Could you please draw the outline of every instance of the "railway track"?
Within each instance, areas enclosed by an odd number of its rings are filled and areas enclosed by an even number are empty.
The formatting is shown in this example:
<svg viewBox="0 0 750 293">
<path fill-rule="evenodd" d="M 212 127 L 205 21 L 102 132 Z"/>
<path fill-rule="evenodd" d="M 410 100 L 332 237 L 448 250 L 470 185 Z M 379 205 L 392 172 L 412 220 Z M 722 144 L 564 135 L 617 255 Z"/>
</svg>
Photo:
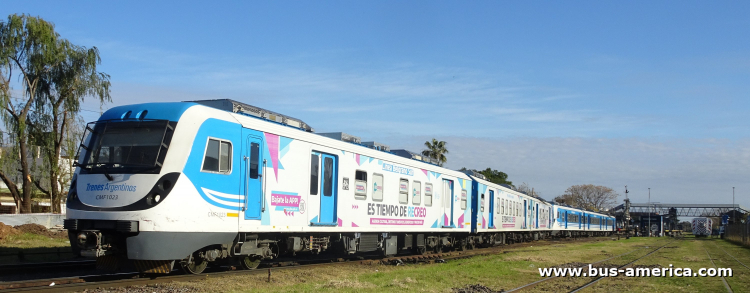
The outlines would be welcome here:
<svg viewBox="0 0 750 293">
<path fill-rule="evenodd" d="M 722 251 L 727 255 L 729 256 L 733 259 L 738 263 L 750 271 L 750 267 L 744 263 L 742 262 L 738 259 L 730 254 L 722 248 L 714 244 L 713 243 L 714 247 L 715 247 Z"/>
<path fill-rule="evenodd" d="M 0 282 L 0 292 L 61 292 L 82 291 L 88 289 L 135 286 L 148 285 L 178 281 L 188 281 L 241 274 L 253 275 L 260 274 L 271 274 L 275 271 L 313 268 L 315 267 L 357 262 L 364 265 L 382 264 L 397 265 L 413 263 L 438 263 L 458 259 L 499 253 L 535 245 L 552 245 L 557 243 L 575 241 L 582 242 L 599 241 L 602 237 L 593 238 L 554 240 L 545 240 L 537 242 L 527 242 L 481 249 L 421 255 L 407 255 L 382 258 L 365 259 L 361 256 L 324 258 L 304 261 L 288 261 L 282 260 L 269 263 L 263 263 L 264 267 L 253 270 L 239 270 L 237 266 L 223 267 L 224 271 L 219 271 L 204 273 L 199 275 L 173 274 L 161 276 L 145 276 L 135 273 L 109 274 L 62 278 L 57 278 L 10 282 Z"/>
<path fill-rule="evenodd" d="M 701 245 L 704 250 L 706 253 L 711 263 L 714 267 L 715 269 L 719 269 L 718 268 L 715 263 L 709 252 L 705 247 L 703 242 L 701 242 Z M 722 281 L 725 287 L 729 293 L 733 293 L 733 291 L 731 287 L 724 277 L 725 276 L 721 276 Z"/>
<path fill-rule="evenodd" d="M 552 276 L 536 281 L 535 281 L 507 291 L 505 292 L 519 292 L 529 290 L 543 283 L 545 283 L 555 279 L 559 279 L 561 277 Z M 590 265 L 592 266 L 629 255 L 647 248 L 643 247 L 642 248 L 638 248 L 619 255 L 614 256 L 594 262 L 585 264 L 575 268 L 586 268 Z M 642 259 L 650 255 L 672 243 L 678 240 L 676 238 L 668 241 L 663 245 L 659 246 L 645 254 L 623 265 L 617 266 L 618 270 L 631 265 L 637 261 Z M 590 281 L 573 289 L 568 292 L 578 292 L 598 282 L 607 277 L 590 277 L 595 278 Z"/>
<path fill-rule="evenodd" d="M 63 270 L 77 270 L 94 269 L 96 265 L 96 260 L 77 260 L 75 261 L 49 262 L 37 263 L 28 263 L 4 265 L 0 265 L 0 274 L 2 275 L 35 273 L 56 271 Z"/>
</svg>

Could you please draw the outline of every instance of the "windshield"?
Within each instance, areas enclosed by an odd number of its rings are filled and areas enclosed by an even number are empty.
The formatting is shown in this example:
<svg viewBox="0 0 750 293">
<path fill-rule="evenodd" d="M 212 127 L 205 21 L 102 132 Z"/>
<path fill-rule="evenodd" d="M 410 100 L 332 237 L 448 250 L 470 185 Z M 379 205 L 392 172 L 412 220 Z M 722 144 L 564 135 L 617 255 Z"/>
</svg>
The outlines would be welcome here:
<svg viewBox="0 0 750 293">
<path fill-rule="evenodd" d="M 84 153 L 80 167 L 88 173 L 125 173 L 141 171 L 158 171 L 166 154 L 176 123 L 163 120 L 149 120 L 145 121 L 105 121 L 93 122 L 88 125 L 87 129 L 91 136 L 87 145 L 82 144 L 81 148 Z"/>
</svg>

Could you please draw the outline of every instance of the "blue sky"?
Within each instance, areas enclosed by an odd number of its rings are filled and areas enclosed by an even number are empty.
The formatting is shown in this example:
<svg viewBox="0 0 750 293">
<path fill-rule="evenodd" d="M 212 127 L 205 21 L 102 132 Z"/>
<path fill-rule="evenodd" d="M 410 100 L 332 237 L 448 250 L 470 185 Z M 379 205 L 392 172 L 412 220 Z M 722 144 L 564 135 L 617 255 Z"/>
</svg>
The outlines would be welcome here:
<svg viewBox="0 0 750 293">
<path fill-rule="evenodd" d="M 750 8 L 748 2 L 649 1 L 624 3 L 595 1 L 544 2 L 452 1 L 198 2 L 5 1 L 0 14 L 27 13 L 53 22 L 61 35 L 79 45 L 99 47 L 103 61 L 100 69 L 113 77 L 113 105 L 152 101 L 174 101 L 209 98 L 232 98 L 300 118 L 320 131 L 342 131 L 402 148 L 419 150 L 423 141 L 433 137 L 449 142 L 449 168 L 493 168 L 508 172 L 514 182 L 528 182 L 550 199 L 572 184 L 605 184 L 621 192 L 629 184 L 636 201 L 644 200 L 647 186 L 661 202 L 707 202 L 706 195 L 731 200 L 731 187 L 736 185 L 741 204 L 750 207 L 750 140 L 748 136 L 750 101 Z M 85 120 L 96 120 L 96 113 L 86 111 Z M 97 110 L 98 106 L 90 103 L 86 109 Z"/>
</svg>

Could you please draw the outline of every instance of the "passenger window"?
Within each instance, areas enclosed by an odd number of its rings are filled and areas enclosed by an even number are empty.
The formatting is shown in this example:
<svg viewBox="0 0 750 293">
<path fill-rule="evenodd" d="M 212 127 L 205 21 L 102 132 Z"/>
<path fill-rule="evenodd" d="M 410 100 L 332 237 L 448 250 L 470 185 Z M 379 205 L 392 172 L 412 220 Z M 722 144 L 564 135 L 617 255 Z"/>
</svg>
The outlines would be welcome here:
<svg viewBox="0 0 750 293">
<path fill-rule="evenodd" d="M 430 183 L 426 183 L 425 188 L 425 206 L 432 206 L 432 184 Z"/>
<path fill-rule="evenodd" d="M 501 206 L 502 214 L 505 215 L 505 202 L 504 198 L 501 202 Z"/>
<path fill-rule="evenodd" d="M 313 195 L 317 195 L 318 193 L 319 171 L 319 156 L 316 154 L 312 154 L 311 157 L 311 164 L 310 187 L 310 194 Z"/>
<path fill-rule="evenodd" d="M 367 173 L 364 171 L 356 170 L 355 175 L 355 198 L 362 200 L 366 199 L 367 189 Z"/>
<path fill-rule="evenodd" d="M 496 214 L 500 214 L 501 212 L 501 206 L 500 208 L 501 202 L 501 200 L 498 196 L 496 199 Z"/>
<path fill-rule="evenodd" d="M 230 173 L 231 169 L 231 143 L 214 139 L 209 139 L 207 145 L 203 165 L 202 171 L 225 173 Z"/>
<path fill-rule="evenodd" d="M 251 150 L 250 161 L 250 166 L 249 177 L 252 179 L 257 179 L 259 176 L 259 144 L 255 143 L 251 143 L 250 152 Z"/>
<path fill-rule="evenodd" d="M 484 212 L 485 200 L 485 194 L 481 194 L 480 211 L 483 212 Z"/>
<path fill-rule="evenodd" d="M 412 193 L 412 204 L 415 205 L 420 205 L 421 203 L 421 182 L 415 180 Z"/>
<path fill-rule="evenodd" d="M 464 189 L 462 189 L 461 194 L 461 208 L 462 210 L 466 210 L 467 206 L 467 191 Z"/>
<path fill-rule="evenodd" d="M 406 179 L 400 179 L 399 188 L 399 203 L 404 204 L 408 204 L 409 185 L 409 181 Z"/>
<path fill-rule="evenodd" d="M 329 157 L 325 157 L 324 164 L 324 178 L 323 195 L 326 196 L 332 196 L 333 182 L 333 159 Z"/>
<path fill-rule="evenodd" d="M 373 201 L 382 201 L 383 199 L 383 176 L 380 174 L 373 174 L 373 190 L 372 197 Z"/>
</svg>

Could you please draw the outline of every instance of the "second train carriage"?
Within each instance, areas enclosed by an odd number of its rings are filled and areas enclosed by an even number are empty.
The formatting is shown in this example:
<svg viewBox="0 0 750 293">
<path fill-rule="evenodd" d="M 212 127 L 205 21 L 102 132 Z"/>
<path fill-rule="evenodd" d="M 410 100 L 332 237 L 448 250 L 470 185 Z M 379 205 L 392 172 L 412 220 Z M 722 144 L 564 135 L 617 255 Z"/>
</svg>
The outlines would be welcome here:
<svg viewBox="0 0 750 293">
<path fill-rule="evenodd" d="M 90 124 L 82 142 L 78 167 L 69 192 L 66 224 L 74 250 L 100 260 L 132 260 L 140 272 L 167 273 L 176 263 L 191 273 L 200 273 L 209 262 L 239 260 L 244 267 L 253 268 L 261 260 L 287 255 L 333 251 L 340 253 L 378 253 L 390 255 L 405 251 L 420 253 L 478 245 L 492 245 L 547 236 L 556 226 L 567 231 L 584 231 L 598 228 L 583 225 L 584 212 L 569 208 L 562 209 L 564 215 L 576 216 L 579 222 L 566 221 L 564 227 L 552 217 L 557 206 L 470 175 L 390 153 L 314 134 L 305 123 L 296 119 L 229 100 L 211 100 L 194 102 L 141 104 L 116 107 L 109 110 L 96 122 Z"/>
</svg>

